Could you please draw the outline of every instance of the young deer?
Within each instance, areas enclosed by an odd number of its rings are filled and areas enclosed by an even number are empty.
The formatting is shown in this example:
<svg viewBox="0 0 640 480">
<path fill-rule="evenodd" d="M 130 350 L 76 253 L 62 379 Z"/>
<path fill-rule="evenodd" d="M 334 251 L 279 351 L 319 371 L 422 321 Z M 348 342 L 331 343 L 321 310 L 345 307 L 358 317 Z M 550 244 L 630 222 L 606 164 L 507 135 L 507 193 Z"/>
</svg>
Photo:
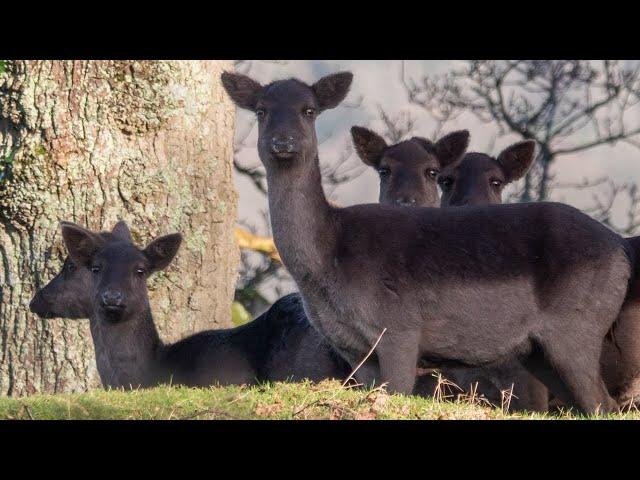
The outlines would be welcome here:
<svg viewBox="0 0 640 480">
<path fill-rule="evenodd" d="M 376 362 L 368 362 L 357 373 L 364 383 L 387 382 L 390 391 L 412 393 L 417 363 L 420 358 L 439 366 L 488 366 L 517 357 L 559 397 L 586 413 L 617 408 L 604 385 L 598 366 L 603 337 L 612 327 L 627 290 L 631 270 L 629 246 L 616 234 L 571 206 L 552 203 L 537 203 L 444 209 L 395 207 L 371 204 L 340 208 L 329 205 L 322 189 L 315 128 L 316 115 L 339 104 L 347 95 L 353 76 L 347 72 L 327 76 L 310 86 L 296 79 L 276 81 L 264 86 L 244 75 L 225 72 L 221 81 L 236 105 L 256 112 L 259 127 L 258 152 L 267 173 L 270 212 L 274 239 L 284 263 L 298 285 L 310 321 L 352 366 L 357 365 L 379 338 Z"/>
<path fill-rule="evenodd" d="M 450 177 L 460 177 L 460 181 L 454 184 L 472 192 L 471 199 L 474 204 L 498 203 L 491 196 L 495 189 L 488 189 L 500 180 L 505 183 L 508 176 L 504 171 L 489 172 L 488 165 L 497 169 L 501 167 L 494 159 L 492 164 L 477 164 L 491 158 L 481 154 L 464 154 L 469 142 L 469 133 L 465 130 L 453 132 L 434 143 L 422 137 L 417 137 L 389 146 L 381 136 L 366 128 L 355 126 L 351 130 L 354 146 L 362 161 L 378 171 L 380 178 L 380 204 L 420 207 L 437 207 L 440 203 L 437 184 L 453 185 L 454 181 L 441 182 L 443 171 Z M 497 405 L 503 402 L 503 392 L 510 391 L 513 397 L 508 408 L 514 411 L 526 410 L 539 411 L 548 411 L 548 390 L 515 359 L 498 367 L 488 369 L 476 368 L 448 368 L 441 371 L 443 377 L 461 388 L 463 393 L 474 391 Z M 420 377 L 414 391 L 419 394 L 432 393 L 438 383 L 431 377 Z M 533 158 L 533 149 L 524 161 L 527 168 Z M 469 197 L 457 193 L 456 197 L 467 203 Z M 453 165 L 461 167 L 453 169 Z"/>
<path fill-rule="evenodd" d="M 145 262 L 143 254 L 133 246 L 128 228 L 124 222 L 118 222 L 112 232 L 93 233 L 71 224 L 64 224 L 63 228 L 79 234 L 83 245 L 93 251 L 92 258 L 110 251 L 109 270 L 119 269 L 114 285 L 121 285 L 126 288 L 110 288 L 97 298 L 94 284 L 95 278 L 100 272 L 93 273 L 67 257 L 60 273 L 48 284 L 37 292 L 30 305 L 31 311 L 42 317 L 89 318 L 96 354 L 97 367 L 104 387 L 124 387 L 147 386 L 170 381 L 191 386 L 203 386 L 218 383 L 253 383 L 257 381 L 300 380 L 306 378 L 317 381 L 327 378 L 343 378 L 349 373 L 349 368 L 307 322 L 298 295 L 288 295 L 280 299 L 266 312 L 249 324 L 236 328 L 201 332 L 171 345 L 164 345 L 160 340 L 152 320 L 146 295 L 146 287 L 134 278 L 127 282 L 126 273 L 134 260 Z M 161 245 L 165 240 L 159 239 L 151 245 Z M 167 256 L 175 253 L 172 248 L 166 251 Z M 179 243 L 178 236 L 168 239 Z M 115 303 L 114 308 L 107 307 L 109 303 Z"/>
<path fill-rule="evenodd" d="M 497 158 L 481 153 L 469 152 L 461 160 L 446 163 L 439 174 L 437 181 L 442 191 L 441 202 L 442 207 L 452 206 L 502 204 L 502 191 L 506 185 L 521 178 L 531 166 L 534 158 L 535 142 L 531 140 L 527 140 L 513 144 L 500 153 Z"/>
<path fill-rule="evenodd" d="M 45 286 L 37 290 L 29 305 L 30 311 L 45 319 L 55 318 L 84 319 L 91 317 L 93 313 L 93 309 L 89 291 L 91 284 L 91 273 L 86 269 L 77 267 L 75 263 L 67 256 L 64 261 L 61 269 L 55 277 Z M 111 232 L 97 232 L 94 237 L 96 245 L 101 245 L 117 241 L 130 241 L 128 229 L 123 221 L 116 224 Z M 100 373 L 100 364 L 98 368 Z"/>
<path fill-rule="evenodd" d="M 439 202 L 437 179 L 439 173 L 443 166 L 455 163 L 466 151 L 469 141 L 469 132 L 465 130 L 452 132 L 434 143 L 422 137 L 415 137 L 389 146 L 380 135 L 364 127 L 354 126 L 351 131 L 354 146 L 357 153 L 363 162 L 372 167 L 378 172 L 380 180 L 379 202 L 391 205 L 436 207 Z"/>
</svg>

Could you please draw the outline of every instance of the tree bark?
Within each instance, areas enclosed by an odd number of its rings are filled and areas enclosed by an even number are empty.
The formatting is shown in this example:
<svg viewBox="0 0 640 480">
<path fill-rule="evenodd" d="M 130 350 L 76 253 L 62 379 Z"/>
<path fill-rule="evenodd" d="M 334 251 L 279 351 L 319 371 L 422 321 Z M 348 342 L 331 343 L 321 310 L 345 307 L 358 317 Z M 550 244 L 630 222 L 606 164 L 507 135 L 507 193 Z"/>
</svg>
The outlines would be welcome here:
<svg viewBox="0 0 640 480">
<path fill-rule="evenodd" d="M 232 183 L 234 108 L 224 93 L 218 77 L 223 69 L 232 69 L 231 61 L 7 61 L 0 77 L 0 394 L 23 395 L 38 392 L 82 391 L 99 386 L 88 322 L 55 319 L 41 320 L 29 312 L 28 305 L 35 290 L 53 278 L 66 254 L 61 239 L 58 220 L 69 220 L 95 230 L 110 229 L 119 218 L 128 221 L 137 244 L 142 246 L 158 235 L 178 231 L 184 234 L 183 246 L 169 269 L 153 275 L 149 282 L 151 306 L 163 341 L 173 341 L 198 330 L 231 326 L 230 308 L 234 290 L 239 253 L 233 237 L 237 196 Z"/>
</svg>

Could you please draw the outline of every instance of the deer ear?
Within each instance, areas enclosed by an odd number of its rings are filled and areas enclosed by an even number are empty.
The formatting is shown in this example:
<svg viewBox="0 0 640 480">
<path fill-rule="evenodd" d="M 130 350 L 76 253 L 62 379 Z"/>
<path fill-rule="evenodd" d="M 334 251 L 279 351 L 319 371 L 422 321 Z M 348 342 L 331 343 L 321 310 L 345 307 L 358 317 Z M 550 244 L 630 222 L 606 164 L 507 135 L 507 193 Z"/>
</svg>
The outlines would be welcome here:
<svg viewBox="0 0 640 480">
<path fill-rule="evenodd" d="M 118 239 L 127 242 L 133 243 L 133 241 L 130 230 L 128 226 L 125 221 L 121 220 L 115 224 L 112 230 L 112 234 Z"/>
<path fill-rule="evenodd" d="M 181 234 L 177 233 L 172 234 L 160 237 L 151 242 L 144 250 L 143 252 L 149 262 L 152 271 L 157 271 L 162 270 L 169 265 L 177 253 L 182 240 Z"/>
<path fill-rule="evenodd" d="M 354 146 L 358 155 L 364 163 L 374 167 L 378 165 L 382 154 L 387 145 L 386 141 L 378 134 L 366 128 L 357 126 L 353 126 L 351 129 L 351 133 Z"/>
<path fill-rule="evenodd" d="M 240 107 L 251 111 L 255 110 L 258 97 L 262 89 L 262 85 L 247 76 L 226 71 L 221 74 L 221 79 L 223 86 L 236 105 Z"/>
<path fill-rule="evenodd" d="M 461 130 L 450 133 L 443 137 L 434 144 L 435 152 L 441 167 L 447 166 L 459 160 L 465 153 L 469 143 L 469 134 L 468 130 Z"/>
<path fill-rule="evenodd" d="M 531 140 L 527 140 L 512 145 L 508 147 L 499 154 L 497 161 L 505 172 L 507 182 L 515 181 L 525 175 L 533 162 L 535 150 L 535 141 Z"/>
<path fill-rule="evenodd" d="M 87 267 L 100 244 L 95 234 L 73 223 L 62 221 L 61 223 L 62 236 L 67 250 L 72 260 L 76 265 Z"/>
<path fill-rule="evenodd" d="M 320 111 L 333 108 L 342 102 L 348 93 L 354 75 L 350 72 L 341 72 L 329 75 L 322 78 L 312 85 L 311 87 L 315 94 L 318 105 Z"/>
</svg>

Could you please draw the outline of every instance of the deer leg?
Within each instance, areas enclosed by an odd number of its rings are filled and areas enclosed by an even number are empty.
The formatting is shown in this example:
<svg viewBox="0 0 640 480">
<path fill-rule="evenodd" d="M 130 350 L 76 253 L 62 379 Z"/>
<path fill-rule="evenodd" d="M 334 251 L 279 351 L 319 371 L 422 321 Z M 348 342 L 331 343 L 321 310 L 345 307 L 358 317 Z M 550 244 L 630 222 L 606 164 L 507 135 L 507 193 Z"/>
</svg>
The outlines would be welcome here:
<svg viewBox="0 0 640 480">
<path fill-rule="evenodd" d="M 553 368 L 551 372 L 547 371 L 547 379 L 539 378 L 567 405 L 575 405 L 581 413 L 592 414 L 597 412 L 606 413 L 616 410 L 618 405 L 609 394 L 600 372 L 600 353 L 601 343 L 588 344 L 583 342 L 578 350 L 575 345 L 561 345 L 556 337 L 555 342 L 542 345 L 546 359 Z M 554 382 L 549 383 L 550 373 L 561 381 L 561 386 Z M 575 351 L 580 351 L 581 355 L 572 355 Z M 525 366 L 531 368 L 531 360 Z"/>
<path fill-rule="evenodd" d="M 545 412 L 549 411 L 549 392 L 546 386 L 539 379 L 534 376 L 523 367 L 521 372 L 518 373 L 515 380 L 515 393 L 516 397 L 511 405 L 512 411 L 520 411 Z"/>
<path fill-rule="evenodd" d="M 617 409 L 617 404 L 609 394 L 600 373 L 598 357 L 596 360 L 589 362 L 577 362 L 569 360 L 561 363 L 555 362 L 559 375 L 572 393 L 578 408 L 583 412 L 589 414 L 598 412 L 603 413 L 608 413 Z"/>
<path fill-rule="evenodd" d="M 523 366 L 536 378 L 541 382 L 565 405 L 571 405 L 574 401 L 573 396 L 558 374 L 544 357 L 542 351 L 537 350 L 529 356 L 522 359 Z"/>
<path fill-rule="evenodd" d="M 382 381 L 387 383 L 389 391 L 409 395 L 413 393 L 414 387 L 416 380 L 416 366 L 418 358 L 419 342 L 419 333 L 414 331 L 393 332 L 387 331 L 381 340 L 376 350 L 380 367 L 380 372 Z"/>
<path fill-rule="evenodd" d="M 496 381 L 496 387 L 501 391 L 512 389 L 513 398 L 510 402 L 509 411 L 531 411 L 544 412 L 548 411 L 548 391 L 544 383 L 543 383 L 526 369 L 519 360 L 514 359 L 487 370 L 489 374 L 495 375 Z"/>
</svg>

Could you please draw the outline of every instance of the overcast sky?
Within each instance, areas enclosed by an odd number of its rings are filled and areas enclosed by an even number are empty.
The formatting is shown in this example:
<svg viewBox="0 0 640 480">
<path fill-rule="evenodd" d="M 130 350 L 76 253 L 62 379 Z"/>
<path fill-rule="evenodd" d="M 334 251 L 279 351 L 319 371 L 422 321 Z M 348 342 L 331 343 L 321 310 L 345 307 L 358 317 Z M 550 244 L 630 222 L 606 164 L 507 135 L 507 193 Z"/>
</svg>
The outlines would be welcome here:
<svg viewBox="0 0 640 480">
<path fill-rule="evenodd" d="M 265 84 L 277 79 L 296 77 L 310 84 L 324 75 L 342 70 L 348 70 L 354 73 L 352 88 L 345 102 L 349 106 L 323 112 L 317 122 L 320 162 L 336 159 L 350 146 L 349 128 L 353 125 L 363 125 L 381 132 L 383 128 L 377 111 L 381 106 L 391 117 L 408 110 L 417 121 L 412 134 L 431 137 L 435 124 L 425 111 L 410 104 L 401 81 L 402 61 L 335 61 L 312 60 L 279 62 L 252 61 L 239 65 L 238 70 Z M 562 157 L 555 164 L 552 171 L 559 181 L 576 182 L 606 175 L 618 182 L 635 181 L 640 183 L 640 150 L 622 142 L 612 146 L 603 146 L 581 153 Z M 445 127 L 444 133 L 465 127 L 471 131 L 470 151 L 479 151 L 495 155 L 519 138 L 512 136 L 496 137 L 494 128 L 479 121 L 470 115 L 463 115 Z M 378 176 L 371 168 L 363 168 L 363 173 L 355 179 L 331 192 L 331 199 L 342 205 L 376 202 L 378 197 Z M 235 181 L 239 194 L 238 219 L 260 226 L 260 212 L 268 211 L 266 200 L 245 177 L 236 174 Z M 441 73 L 455 66 L 458 61 L 405 61 L 405 76 L 416 79 L 425 74 Z M 552 199 L 570 203 L 580 208 L 590 204 L 592 194 L 579 191 L 557 191 L 552 194 Z M 244 165 L 261 165 L 256 151 L 257 129 L 253 128 L 245 143 L 247 147 L 238 156 Z M 236 138 L 244 137 L 254 117 L 249 111 L 237 110 Z M 621 217 L 624 211 L 623 199 L 613 212 Z M 629 121 L 640 124 L 637 112 Z M 353 152 L 349 161 L 355 165 L 358 160 Z M 260 228 L 261 233 L 268 234 L 268 230 Z"/>
</svg>

